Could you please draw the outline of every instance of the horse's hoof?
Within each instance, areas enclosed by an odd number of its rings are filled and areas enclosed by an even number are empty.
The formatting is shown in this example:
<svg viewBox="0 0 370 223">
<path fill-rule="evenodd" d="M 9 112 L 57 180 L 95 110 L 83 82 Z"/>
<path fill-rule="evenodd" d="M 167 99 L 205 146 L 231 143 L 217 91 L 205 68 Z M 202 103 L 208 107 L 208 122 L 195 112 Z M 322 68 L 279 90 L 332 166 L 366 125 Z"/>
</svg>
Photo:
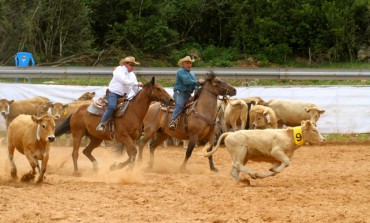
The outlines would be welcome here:
<svg viewBox="0 0 370 223">
<path fill-rule="evenodd" d="M 241 179 L 238 181 L 237 182 L 239 185 L 244 186 L 250 186 L 251 184 L 249 179 L 245 178 Z"/>
<path fill-rule="evenodd" d="M 210 170 L 214 172 L 218 172 L 220 171 L 216 168 L 214 167 L 213 166 Z"/>
<path fill-rule="evenodd" d="M 80 172 L 76 171 L 74 171 L 73 174 L 73 176 L 77 177 L 81 177 L 82 175 Z"/>
<path fill-rule="evenodd" d="M 23 182 L 27 182 L 35 178 L 35 175 L 31 174 L 27 173 L 29 174 L 26 174 L 21 177 L 21 181 Z"/>
<path fill-rule="evenodd" d="M 190 173 L 190 172 L 186 167 L 182 166 L 179 171 L 179 172 L 184 174 L 189 173 Z"/>
<path fill-rule="evenodd" d="M 112 171 L 116 170 L 121 169 L 127 165 L 123 163 L 119 163 L 117 164 L 112 164 L 110 167 L 110 171 Z"/>
</svg>

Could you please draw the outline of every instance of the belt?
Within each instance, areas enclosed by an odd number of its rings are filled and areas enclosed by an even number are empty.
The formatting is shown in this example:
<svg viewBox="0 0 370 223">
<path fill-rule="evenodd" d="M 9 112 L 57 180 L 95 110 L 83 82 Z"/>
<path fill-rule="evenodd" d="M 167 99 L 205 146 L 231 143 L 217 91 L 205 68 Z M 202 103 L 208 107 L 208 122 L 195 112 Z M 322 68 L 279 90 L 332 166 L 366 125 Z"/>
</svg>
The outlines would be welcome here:
<svg viewBox="0 0 370 223">
<path fill-rule="evenodd" d="M 106 95 L 110 94 L 108 93 L 114 93 L 115 94 L 117 93 L 111 92 L 108 88 L 106 91 Z M 119 97 L 126 97 L 127 95 L 125 92 L 124 95 L 119 95 L 117 94 Z"/>
<path fill-rule="evenodd" d="M 178 93 L 181 92 L 188 94 L 192 94 L 192 91 L 184 91 L 180 90 L 176 90 L 174 91 Z"/>
</svg>

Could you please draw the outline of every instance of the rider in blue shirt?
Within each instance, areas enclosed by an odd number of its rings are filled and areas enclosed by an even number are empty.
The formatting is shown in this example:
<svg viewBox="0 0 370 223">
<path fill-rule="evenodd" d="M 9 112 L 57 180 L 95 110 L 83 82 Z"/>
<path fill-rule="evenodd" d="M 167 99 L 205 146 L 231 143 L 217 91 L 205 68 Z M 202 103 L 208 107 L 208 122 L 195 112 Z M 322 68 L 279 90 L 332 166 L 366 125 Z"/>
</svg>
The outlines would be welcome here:
<svg viewBox="0 0 370 223">
<path fill-rule="evenodd" d="M 187 57 L 181 58 L 178 62 L 178 64 L 181 68 L 177 71 L 176 75 L 176 79 L 174 87 L 174 95 L 173 95 L 175 102 L 175 108 L 171 118 L 171 121 L 169 125 L 169 129 L 174 130 L 177 124 L 177 119 L 181 113 L 184 106 L 186 102 L 191 96 L 194 90 L 198 88 L 200 84 L 204 83 L 204 79 L 199 79 L 199 82 L 196 78 L 195 73 L 191 71 L 192 64 L 193 61 L 190 56 L 185 56 Z"/>
</svg>

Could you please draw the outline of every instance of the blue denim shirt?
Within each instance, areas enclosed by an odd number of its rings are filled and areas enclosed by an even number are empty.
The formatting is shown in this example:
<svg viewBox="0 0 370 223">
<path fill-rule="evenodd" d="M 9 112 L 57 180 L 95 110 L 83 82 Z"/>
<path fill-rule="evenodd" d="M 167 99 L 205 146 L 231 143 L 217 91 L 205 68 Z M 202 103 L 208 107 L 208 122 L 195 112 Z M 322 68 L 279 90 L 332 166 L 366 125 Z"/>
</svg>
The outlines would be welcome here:
<svg viewBox="0 0 370 223">
<path fill-rule="evenodd" d="M 190 71 L 189 72 L 183 67 L 182 67 L 177 71 L 176 75 L 176 79 L 174 87 L 175 92 L 177 90 L 181 91 L 188 92 L 192 93 L 194 90 L 198 88 L 198 82 L 195 76 L 194 72 Z"/>
</svg>

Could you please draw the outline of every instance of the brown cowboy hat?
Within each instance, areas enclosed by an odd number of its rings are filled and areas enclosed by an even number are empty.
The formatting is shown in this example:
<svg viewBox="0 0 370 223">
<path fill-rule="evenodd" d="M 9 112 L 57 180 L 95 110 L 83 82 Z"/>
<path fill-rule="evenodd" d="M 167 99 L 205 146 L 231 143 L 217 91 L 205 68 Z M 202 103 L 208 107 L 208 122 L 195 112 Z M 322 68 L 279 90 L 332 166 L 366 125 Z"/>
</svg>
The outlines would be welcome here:
<svg viewBox="0 0 370 223">
<path fill-rule="evenodd" d="M 121 66 L 125 63 L 132 63 L 138 65 L 140 65 L 140 63 L 135 61 L 135 57 L 131 56 L 127 56 L 129 57 L 126 57 L 120 60 L 120 64 Z"/>
<path fill-rule="evenodd" d="M 182 58 L 178 61 L 178 65 L 181 67 L 182 67 L 184 62 L 192 62 L 196 61 L 190 58 L 192 57 L 189 56 L 185 56 L 187 57 Z"/>
</svg>

